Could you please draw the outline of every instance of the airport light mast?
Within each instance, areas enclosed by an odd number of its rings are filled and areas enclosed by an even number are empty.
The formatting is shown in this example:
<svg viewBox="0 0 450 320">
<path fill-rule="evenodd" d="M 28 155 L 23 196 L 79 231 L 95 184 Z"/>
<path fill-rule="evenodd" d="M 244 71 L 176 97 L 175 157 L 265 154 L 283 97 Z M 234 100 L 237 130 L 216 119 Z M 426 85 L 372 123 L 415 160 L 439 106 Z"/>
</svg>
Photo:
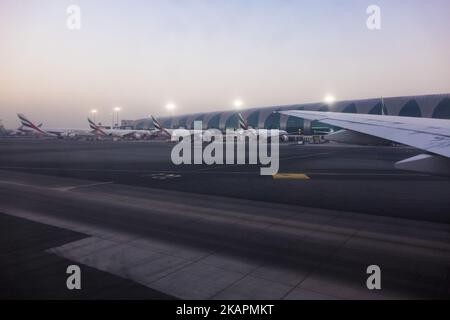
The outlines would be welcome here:
<svg viewBox="0 0 450 320">
<path fill-rule="evenodd" d="M 122 110 L 121 107 L 116 107 L 113 109 L 112 124 L 112 128 L 118 127 L 119 125 L 119 112 Z"/>
</svg>

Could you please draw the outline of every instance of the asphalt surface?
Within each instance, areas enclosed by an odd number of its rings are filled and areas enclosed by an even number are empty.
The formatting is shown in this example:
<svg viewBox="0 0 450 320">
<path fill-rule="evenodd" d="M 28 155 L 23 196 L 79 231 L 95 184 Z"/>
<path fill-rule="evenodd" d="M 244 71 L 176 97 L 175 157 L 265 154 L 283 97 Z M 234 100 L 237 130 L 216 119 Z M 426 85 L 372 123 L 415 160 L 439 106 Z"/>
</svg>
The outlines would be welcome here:
<svg viewBox="0 0 450 320">
<path fill-rule="evenodd" d="M 188 191 L 198 193 L 262 201 L 282 203 L 387 216 L 450 223 L 450 200 L 448 196 L 450 189 L 450 178 L 399 171 L 394 168 L 394 162 L 418 154 L 417 150 L 406 148 L 337 146 L 324 145 L 316 146 L 280 145 L 280 173 L 305 173 L 309 179 L 275 179 L 270 176 L 259 176 L 260 167 L 248 165 L 186 165 L 174 166 L 169 158 L 173 145 L 160 142 L 89 142 L 0 139 L 0 169 L 11 170 L 98 181 L 112 181 L 123 184 L 171 190 Z"/>
<path fill-rule="evenodd" d="M 134 281 L 155 291 L 142 293 L 140 285 L 130 297 L 162 296 L 195 299 L 267 299 L 450 298 L 450 227 L 448 221 L 450 181 L 446 178 L 397 171 L 392 167 L 395 161 L 417 154 L 416 150 L 405 148 L 371 148 L 328 146 L 282 146 L 280 172 L 293 174 L 288 180 L 259 176 L 259 166 L 175 166 L 170 163 L 171 146 L 164 143 L 43 141 L 43 140 L 10 140 L 0 142 L 0 210 L 9 215 L 77 232 L 49 245 L 26 242 L 26 250 L 39 257 L 43 252 L 78 263 L 85 268 L 91 268 Z M 377 292 L 366 290 L 366 267 L 373 264 L 380 265 L 383 271 L 383 290 Z M 98 284 L 118 290 L 124 285 L 105 278 Z M 7 296 L 9 288 L 17 289 L 15 282 L 7 282 L 2 294 Z M 38 258 L 33 262 L 24 262 L 27 269 L 47 258 Z M 3 248 L 8 248 L 9 235 L 1 241 Z M 20 261 L 29 260 L 18 250 Z"/>
</svg>

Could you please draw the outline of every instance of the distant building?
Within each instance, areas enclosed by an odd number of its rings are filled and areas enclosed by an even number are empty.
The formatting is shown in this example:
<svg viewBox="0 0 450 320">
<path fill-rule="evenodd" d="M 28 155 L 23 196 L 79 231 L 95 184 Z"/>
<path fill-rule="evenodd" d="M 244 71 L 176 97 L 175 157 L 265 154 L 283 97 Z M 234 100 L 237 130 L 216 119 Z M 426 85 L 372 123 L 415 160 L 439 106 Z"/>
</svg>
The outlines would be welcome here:
<svg viewBox="0 0 450 320">
<path fill-rule="evenodd" d="M 323 102 L 319 103 L 301 104 L 266 107 L 256 107 L 240 111 L 249 124 L 252 128 L 280 129 L 288 131 L 290 133 L 296 133 L 300 131 L 308 134 L 327 126 L 319 123 L 307 121 L 291 116 L 281 115 L 275 111 L 288 110 L 298 110 L 327 111 L 351 113 L 372 114 L 382 114 L 383 108 L 385 114 L 402 116 L 450 119 L 450 94 L 440 94 L 436 95 L 428 95 L 384 98 L 383 100 L 380 98 L 357 100 L 339 101 L 329 104 Z M 202 120 L 204 129 L 214 128 L 222 130 L 238 127 L 238 120 L 237 111 L 231 110 L 229 111 L 223 111 L 199 113 L 168 117 L 160 117 L 159 119 L 165 128 L 180 128 L 193 129 L 193 122 Z M 149 129 L 154 128 L 151 119 L 147 118 L 133 121 L 132 126 L 139 129 Z"/>
<path fill-rule="evenodd" d="M 121 120 L 120 128 L 125 129 L 130 129 L 134 128 L 135 124 L 135 121 L 133 120 Z"/>
</svg>

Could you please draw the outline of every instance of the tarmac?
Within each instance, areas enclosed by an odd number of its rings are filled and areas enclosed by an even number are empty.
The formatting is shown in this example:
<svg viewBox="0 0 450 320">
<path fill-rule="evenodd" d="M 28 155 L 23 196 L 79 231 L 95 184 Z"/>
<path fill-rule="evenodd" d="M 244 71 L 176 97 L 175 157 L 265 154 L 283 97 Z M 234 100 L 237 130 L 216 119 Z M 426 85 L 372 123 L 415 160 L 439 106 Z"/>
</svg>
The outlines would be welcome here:
<svg viewBox="0 0 450 320">
<path fill-rule="evenodd" d="M 333 145 L 303 146 L 292 144 L 280 146 L 280 173 L 274 176 L 259 176 L 259 166 L 239 166 L 173 165 L 170 160 L 171 145 L 163 142 L 86 142 L 28 139 L 6 139 L 0 141 L 0 220 L 2 226 L 1 255 L 11 257 L 1 271 L 2 297 L 72 298 L 65 287 L 65 264 L 73 263 L 81 265 L 83 274 L 97 272 L 102 275 L 95 284 L 88 275 L 84 281 L 96 288 L 72 295 L 84 298 L 101 298 L 105 288 L 116 288 L 113 297 L 156 299 L 175 298 L 190 299 L 387 299 L 450 298 L 450 251 L 449 200 L 450 179 L 396 170 L 393 165 L 397 161 L 419 153 L 410 148 L 337 146 Z M 369 290 L 366 285 L 369 265 L 379 265 L 382 272 L 382 290 Z M 14 281 L 30 270 L 40 270 L 46 259 L 58 259 L 41 277 L 29 276 L 31 288 Z M 28 240 L 21 224 L 28 225 L 31 234 L 37 229 L 39 235 L 52 238 L 46 242 Z M 41 295 L 36 288 L 47 285 L 45 289 Z M 11 244 L 22 242 L 18 250 Z"/>
</svg>

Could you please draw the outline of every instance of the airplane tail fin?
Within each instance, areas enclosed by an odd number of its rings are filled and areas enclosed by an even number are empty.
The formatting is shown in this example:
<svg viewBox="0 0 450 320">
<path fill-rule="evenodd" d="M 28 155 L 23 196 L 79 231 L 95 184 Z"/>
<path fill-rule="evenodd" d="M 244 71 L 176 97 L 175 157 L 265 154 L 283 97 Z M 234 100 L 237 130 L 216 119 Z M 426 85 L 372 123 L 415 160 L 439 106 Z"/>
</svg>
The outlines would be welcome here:
<svg viewBox="0 0 450 320">
<path fill-rule="evenodd" d="M 106 136 L 108 135 L 97 125 L 96 125 L 94 121 L 93 121 L 89 118 L 88 117 L 88 122 L 90 127 L 96 134 L 100 134 Z"/>
<path fill-rule="evenodd" d="M 99 128 L 95 123 L 94 121 L 93 121 L 89 118 L 87 118 L 89 125 L 91 129 L 96 130 Z"/>
<path fill-rule="evenodd" d="M 249 129 L 248 123 L 244 118 L 240 112 L 238 113 L 239 125 L 240 129 L 247 130 Z"/>
<path fill-rule="evenodd" d="M 30 128 L 33 128 L 34 125 L 33 124 L 25 115 L 21 114 L 17 114 L 18 117 L 20 121 L 22 126 Z"/>
<path fill-rule="evenodd" d="M 28 128 L 36 131 L 39 133 L 45 134 L 45 132 L 41 130 L 41 128 L 42 124 L 41 124 L 37 126 L 26 117 L 25 115 L 21 114 L 17 114 L 18 117 L 21 122 L 22 127 Z"/>
<path fill-rule="evenodd" d="M 166 134 L 170 137 L 171 135 L 162 125 L 153 115 L 151 115 L 152 121 L 155 128 L 160 131 Z"/>
<path fill-rule="evenodd" d="M 158 130 L 162 131 L 164 129 L 163 127 L 157 119 L 152 115 L 153 116 L 151 116 L 154 127 Z"/>
</svg>

